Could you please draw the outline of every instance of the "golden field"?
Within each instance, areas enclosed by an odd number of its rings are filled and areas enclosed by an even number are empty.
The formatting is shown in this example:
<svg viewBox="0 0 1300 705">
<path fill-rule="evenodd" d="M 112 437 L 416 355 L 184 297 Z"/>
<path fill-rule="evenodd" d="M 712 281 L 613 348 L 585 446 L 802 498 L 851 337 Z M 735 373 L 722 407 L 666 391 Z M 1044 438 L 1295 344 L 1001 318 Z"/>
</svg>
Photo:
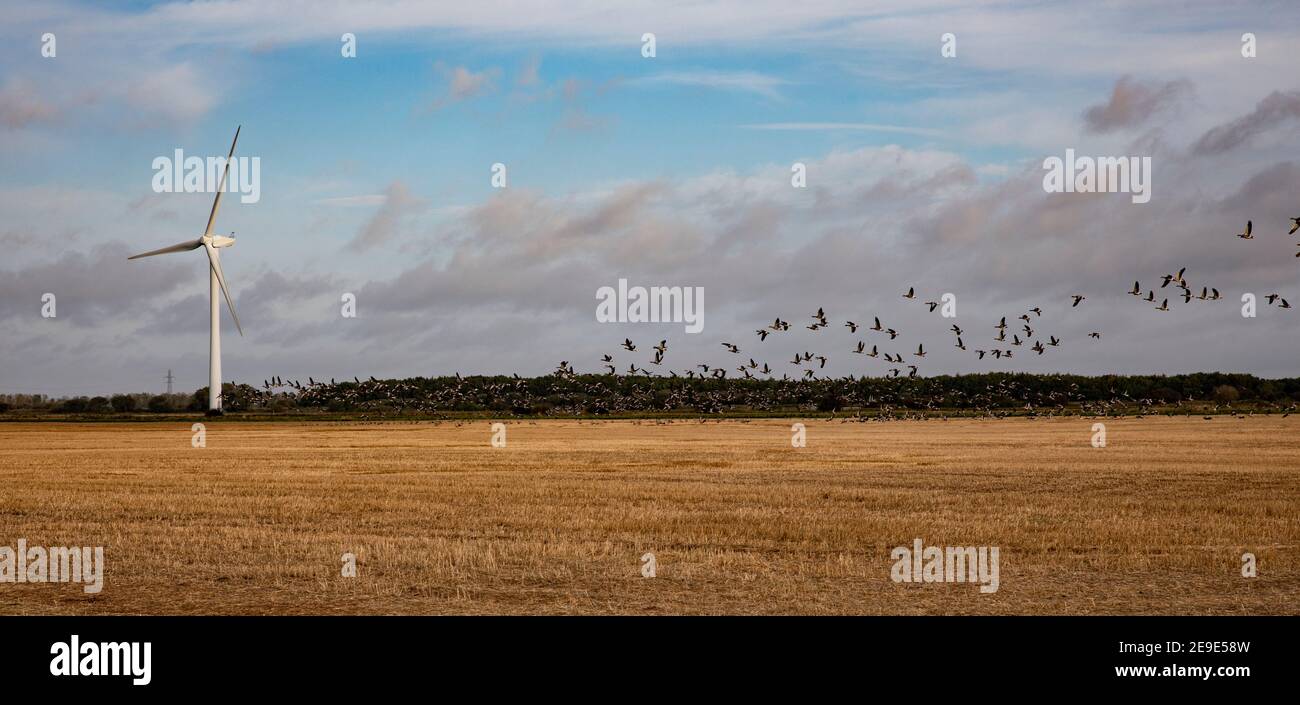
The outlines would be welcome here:
<svg viewBox="0 0 1300 705">
<path fill-rule="evenodd" d="M 192 448 L 189 423 L 0 423 L 0 545 L 105 546 L 104 591 L 88 596 L 75 584 L 0 584 L 0 614 L 1192 614 L 1298 614 L 1300 598 L 1300 419 L 1275 417 L 1107 419 L 1107 448 L 1090 446 L 1092 420 L 1077 418 L 848 423 L 807 419 L 807 448 L 791 448 L 791 421 L 508 421 L 507 448 L 491 448 L 489 421 L 390 424 L 207 421 L 206 448 Z M 986 596 L 973 584 L 896 584 L 890 580 L 890 550 L 920 537 L 927 545 L 1000 546 L 1000 590 Z M 1241 555 L 1248 550 L 1258 556 L 1258 578 L 1241 577 Z M 642 578 L 639 558 L 648 551 L 656 556 L 657 578 Z M 357 555 L 359 576 L 341 577 L 341 555 Z"/>
</svg>

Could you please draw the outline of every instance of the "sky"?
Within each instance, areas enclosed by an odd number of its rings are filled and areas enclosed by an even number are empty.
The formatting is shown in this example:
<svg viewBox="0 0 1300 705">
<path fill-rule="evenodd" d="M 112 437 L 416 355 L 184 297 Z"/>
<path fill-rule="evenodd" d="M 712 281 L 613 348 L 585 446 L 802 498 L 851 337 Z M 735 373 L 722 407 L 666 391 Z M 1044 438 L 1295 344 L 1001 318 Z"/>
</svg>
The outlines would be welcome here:
<svg viewBox="0 0 1300 705">
<path fill-rule="evenodd" d="M 127 262 L 127 256 L 202 235 L 213 194 L 155 192 L 153 161 L 175 153 L 222 157 L 240 126 L 237 155 L 260 160 L 260 199 L 225 198 L 214 231 L 237 236 L 221 260 L 245 334 L 223 313 L 223 367 L 226 381 L 489 374 L 546 374 L 564 359 L 580 371 L 602 372 L 601 355 L 658 373 L 755 361 L 795 376 L 795 351 L 827 355 L 823 375 L 878 375 L 914 363 L 922 376 L 995 370 L 1092 374 L 1226 371 L 1300 376 L 1300 333 L 1295 310 L 1266 304 L 1273 292 L 1300 306 L 1300 234 L 1286 233 L 1300 209 L 1300 8 L 1292 3 L 835 2 L 309 2 L 3 2 L 0 59 L 0 393 L 71 395 L 163 390 L 169 368 L 182 392 L 207 385 L 208 281 L 201 250 Z M 688 335 L 682 323 L 600 323 L 595 292 L 621 279 L 633 285 L 704 288 L 704 329 Z M 1043 160 L 1068 150 L 1091 157 L 1151 157 L 1151 200 L 1135 204 L 1128 193 L 1047 193 Z M 1021 346 L 1011 360 L 978 359 L 975 350 L 996 348 L 994 324 L 1038 306 L 1034 335 L 1062 341 L 1040 356 Z M 1160 279 L 1185 267 L 1188 285 L 1219 288 L 1222 300 L 1182 302 Z M 900 366 L 850 353 L 858 340 L 906 357 Z M 1136 280 L 1172 303 L 1166 312 L 1126 293 Z M 926 310 L 946 292 L 956 297 L 955 319 Z M 780 316 L 792 329 L 760 341 L 755 332 Z M 901 334 L 896 341 L 865 329 L 876 316 Z M 820 306 L 832 325 L 818 332 L 804 329 Z M 659 340 L 669 344 L 662 368 L 647 364 Z M 1258 296 L 1257 316 L 1243 318 L 1241 296 Z M 342 296 L 356 298 L 356 317 L 341 316 Z M 56 296 L 56 316 L 42 316 L 45 293 Z M 494 164 L 505 165 L 506 186 L 493 187 Z M 791 184 L 795 163 L 804 165 L 806 187 Z M 1254 34 L 1254 57 L 1242 56 L 1245 33 Z M 344 34 L 355 36 L 355 57 L 344 57 Z M 1236 237 L 1253 220 L 1255 240 Z M 954 323 L 968 350 L 955 349 Z"/>
</svg>

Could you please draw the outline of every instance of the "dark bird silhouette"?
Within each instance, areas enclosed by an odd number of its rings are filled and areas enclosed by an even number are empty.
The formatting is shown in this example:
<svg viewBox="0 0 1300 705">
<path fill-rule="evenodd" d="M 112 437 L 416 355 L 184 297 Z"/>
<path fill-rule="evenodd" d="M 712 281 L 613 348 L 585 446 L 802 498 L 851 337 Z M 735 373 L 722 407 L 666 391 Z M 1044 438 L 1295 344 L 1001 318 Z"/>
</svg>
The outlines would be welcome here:
<svg viewBox="0 0 1300 705">
<path fill-rule="evenodd" d="M 1077 307 L 1086 297 L 1082 295 L 1072 295 L 1073 302 L 1072 307 Z"/>
<path fill-rule="evenodd" d="M 1252 232 L 1252 221 L 1248 220 L 1247 225 L 1244 232 L 1237 234 L 1237 237 L 1244 239 L 1254 239 Z"/>
</svg>

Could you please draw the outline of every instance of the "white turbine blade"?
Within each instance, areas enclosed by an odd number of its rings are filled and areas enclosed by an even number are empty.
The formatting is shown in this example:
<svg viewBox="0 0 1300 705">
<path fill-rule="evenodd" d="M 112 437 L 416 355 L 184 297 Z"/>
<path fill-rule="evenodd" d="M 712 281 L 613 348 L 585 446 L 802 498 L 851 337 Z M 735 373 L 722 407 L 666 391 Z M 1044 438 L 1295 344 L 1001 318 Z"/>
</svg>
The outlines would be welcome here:
<svg viewBox="0 0 1300 705">
<path fill-rule="evenodd" d="M 131 260 L 163 254 L 176 252 L 193 250 L 203 246 L 202 239 L 193 241 L 180 243 L 167 247 L 135 255 L 127 258 Z"/>
<path fill-rule="evenodd" d="M 208 243 L 204 243 L 205 249 L 209 257 L 210 262 L 210 266 L 217 279 L 237 329 L 242 337 L 242 329 L 226 284 L 220 264 L 218 251 Z"/>
<path fill-rule="evenodd" d="M 228 156 L 218 190 L 216 194 L 205 233 L 207 235 L 211 235 L 214 222 L 218 211 L 228 174 L 230 162 L 233 156 L 240 130 L 243 126 L 237 126 L 237 130 Z"/>
</svg>

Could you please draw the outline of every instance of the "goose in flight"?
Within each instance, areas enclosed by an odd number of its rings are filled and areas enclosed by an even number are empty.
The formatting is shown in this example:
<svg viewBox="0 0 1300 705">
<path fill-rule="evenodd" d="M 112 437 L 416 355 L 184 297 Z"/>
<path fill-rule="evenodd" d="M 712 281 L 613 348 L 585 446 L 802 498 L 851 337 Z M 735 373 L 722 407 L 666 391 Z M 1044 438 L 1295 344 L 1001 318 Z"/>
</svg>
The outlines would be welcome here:
<svg viewBox="0 0 1300 705">
<path fill-rule="evenodd" d="M 1041 340 L 1036 342 L 1034 346 L 1033 345 L 1031 349 L 1037 353 L 1038 355 L 1042 355 L 1044 353 L 1045 349 L 1041 341 Z"/>
<path fill-rule="evenodd" d="M 982 360 L 985 356 L 987 351 L 983 350 L 976 350 L 976 351 L 978 355 L 978 359 Z"/>
<path fill-rule="evenodd" d="M 1281 302 L 1279 306 L 1280 308 L 1287 309 L 1291 308 L 1291 306 L 1285 298 L 1280 298 Z"/>
<path fill-rule="evenodd" d="M 1086 297 L 1082 295 L 1072 295 L 1073 302 L 1071 307 L 1077 307 Z"/>
<path fill-rule="evenodd" d="M 915 356 L 921 358 L 925 357 L 926 353 L 923 349 L 923 344 L 918 345 L 918 350 L 915 354 Z"/>
<path fill-rule="evenodd" d="M 967 350 L 960 336 L 957 338 L 957 342 L 954 347 L 964 351 Z"/>
<path fill-rule="evenodd" d="M 1269 305 L 1274 304 L 1279 297 L 1280 299 L 1280 295 L 1276 293 L 1272 293 L 1265 296 Z"/>
<path fill-rule="evenodd" d="M 890 328 L 885 331 L 889 334 L 891 340 L 895 339 L 900 334 L 895 330 Z"/>
<path fill-rule="evenodd" d="M 1162 303 L 1156 310 L 1163 311 L 1168 311 L 1168 300 L 1169 299 L 1165 298 Z"/>
<path fill-rule="evenodd" d="M 739 347 L 731 343 L 723 342 L 722 345 L 727 348 L 729 352 L 734 353 L 739 353 L 740 351 Z"/>
<path fill-rule="evenodd" d="M 884 329 L 878 317 L 874 317 L 874 325 L 871 330 L 879 332 L 883 331 Z"/>
<path fill-rule="evenodd" d="M 1290 219 L 1292 222 L 1292 226 L 1287 234 L 1295 234 L 1300 228 L 1300 217 L 1294 217 Z"/>
<path fill-rule="evenodd" d="M 929 312 L 934 312 L 939 304 L 937 302 L 929 301 L 924 304 L 929 307 Z"/>
<path fill-rule="evenodd" d="M 1101 335 L 1099 332 L 1090 332 L 1089 334 L 1089 338 L 1100 339 Z"/>
<path fill-rule="evenodd" d="M 856 348 L 851 351 L 854 353 L 859 354 L 863 354 L 865 351 L 865 343 L 862 341 L 858 341 Z"/>
<path fill-rule="evenodd" d="M 995 328 L 1000 329 L 1005 329 L 1007 326 L 1005 315 L 1000 319 L 1000 323 L 995 326 Z"/>
<path fill-rule="evenodd" d="M 630 339 L 626 339 L 622 345 L 626 350 L 631 351 L 635 351 L 636 347 Z"/>
<path fill-rule="evenodd" d="M 1149 291 L 1147 296 L 1144 300 L 1148 302 L 1154 302 L 1154 291 Z"/>
<path fill-rule="evenodd" d="M 877 346 L 873 345 L 870 353 L 868 353 L 868 356 L 873 358 L 878 357 L 879 353 L 878 354 Z"/>
<path fill-rule="evenodd" d="M 1059 346 L 1060 342 L 1054 335 L 1049 337 L 1049 345 L 1054 346 Z"/>
<path fill-rule="evenodd" d="M 910 299 L 915 299 L 914 287 L 909 287 L 909 289 L 904 295 L 903 293 L 903 298 Z"/>
<path fill-rule="evenodd" d="M 1042 312 L 1041 308 L 1037 307 L 1034 307 L 1029 310 L 1034 313 L 1041 318 Z"/>
<path fill-rule="evenodd" d="M 1139 296 L 1141 295 L 1141 289 L 1139 281 L 1135 281 L 1134 286 L 1132 291 L 1128 292 L 1130 295 Z"/>
<path fill-rule="evenodd" d="M 856 333 L 858 326 L 855 322 L 851 321 L 845 321 L 844 326 L 849 328 L 851 333 Z"/>
<path fill-rule="evenodd" d="M 756 332 L 760 339 L 760 341 L 764 341 L 769 334 L 769 331 L 766 329 L 757 329 Z"/>
<path fill-rule="evenodd" d="M 1244 232 L 1237 234 L 1237 237 L 1244 239 L 1254 239 L 1252 232 L 1252 221 L 1248 220 L 1247 225 Z"/>
<path fill-rule="evenodd" d="M 950 328 L 957 336 L 961 336 L 963 334 L 963 330 L 955 324 Z"/>
</svg>

